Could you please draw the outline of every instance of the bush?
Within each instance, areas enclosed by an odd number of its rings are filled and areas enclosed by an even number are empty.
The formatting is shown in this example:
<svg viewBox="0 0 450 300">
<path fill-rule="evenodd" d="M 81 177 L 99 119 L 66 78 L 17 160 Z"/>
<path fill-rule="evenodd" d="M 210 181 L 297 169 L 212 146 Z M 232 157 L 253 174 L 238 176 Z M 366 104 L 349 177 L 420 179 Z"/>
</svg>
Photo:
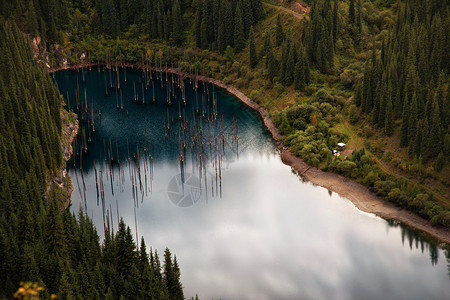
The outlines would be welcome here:
<svg viewBox="0 0 450 300">
<path fill-rule="evenodd" d="M 277 91 L 278 95 L 282 95 L 281 94 L 284 90 L 285 89 L 283 85 L 281 83 L 277 82 L 274 85 L 274 89 Z"/>
<path fill-rule="evenodd" d="M 377 182 L 379 180 L 378 173 L 371 171 L 370 171 L 364 179 L 363 182 L 364 185 L 369 187 L 373 187 L 376 181 Z"/>
<path fill-rule="evenodd" d="M 395 182 L 389 180 L 385 181 L 383 181 L 379 180 L 374 183 L 374 189 L 377 195 L 382 196 L 384 197 L 388 195 L 391 190 L 396 186 Z"/>
<path fill-rule="evenodd" d="M 341 161 L 337 166 L 338 171 L 346 175 L 351 174 L 352 170 L 356 168 L 356 164 L 354 162 L 347 160 L 345 161 Z"/>
<path fill-rule="evenodd" d="M 445 211 L 441 211 L 438 215 L 434 216 L 431 220 L 432 226 L 439 225 L 446 227 L 450 227 L 450 211 L 446 210 Z"/>
<path fill-rule="evenodd" d="M 406 193 L 402 191 L 398 188 L 393 188 L 388 194 L 386 198 L 389 201 L 402 206 L 406 204 L 407 202 L 407 198 Z"/>
</svg>

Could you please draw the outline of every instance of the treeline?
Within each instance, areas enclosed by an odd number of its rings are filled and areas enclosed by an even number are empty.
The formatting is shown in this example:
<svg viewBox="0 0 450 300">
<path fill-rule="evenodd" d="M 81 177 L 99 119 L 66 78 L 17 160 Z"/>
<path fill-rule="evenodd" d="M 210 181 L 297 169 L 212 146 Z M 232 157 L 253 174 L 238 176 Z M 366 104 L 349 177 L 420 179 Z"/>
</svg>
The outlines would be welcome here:
<svg viewBox="0 0 450 300">
<path fill-rule="evenodd" d="M 70 0 L 65 1 L 49 0 L 23 0 L 21 1 L 4 1 L 0 2 L 1 14 L 6 18 L 14 18 L 21 29 L 35 36 L 40 35 L 45 41 L 62 44 L 64 41 L 62 31 L 67 31 L 74 40 L 85 38 L 89 35 L 104 35 L 111 38 L 115 38 L 127 33 L 138 35 L 143 34 L 152 39 L 164 40 L 176 46 L 182 45 L 186 38 L 188 29 L 193 25 L 192 19 L 194 19 L 194 33 L 197 46 L 206 49 L 216 50 L 223 52 L 227 46 L 233 47 L 237 52 L 243 49 L 249 36 L 250 28 L 264 18 L 265 14 L 262 4 L 262 0 L 175 0 L 98 0 L 92 1 Z"/>
<path fill-rule="evenodd" d="M 206 49 L 218 50 L 223 53 L 228 46 L 233 47 L 237 53 L 246 46 L 246 41 L 249 36 L 251 28 L 264 18 L 265 15 L 261 0 L 194 0 L 192 5 L 195 16 L 195 24 L 194 33 L 197 46 Z"/>
<path fill-rule="evenodd" d="M 310 68 L 314 67 L 319 71 L 323 73 L 333 73 L 334 64 L 335 44 L 338 38 L 337 33 L 339 29 L 338 0 L 331 6 L 331 1 L 321 0 L 312 3 L 310 17 L 310 21 L 306 23 L 300 36 L 291 37 L 291 33 L 283 28 L 280 12 L 277 16 L 275 30 L 275 41 L 273 46 L 270 32 L 265 32 L 264 44 L 259 57 L 265 57 L 265 67 L 267 71 L 267 78 L 272 82 L 277 82 L 286 87 L 293 85 L 296 90 L 303 90 L 310 82 Z M 281 46 L 281 55 L 278 59 L 275 54 L 276 48 Z"/>
<path fill-rule="evenodd" d="M 332 171 L 358 181 L 373 192 L 399 207 L 403 207 L 430 221 L 434 225 L 450 227 L 450 210 L 437 202 L 435 198 L 420 185 L 411 181 L 385 173 L 371 156 L 364 148 L 358 151 L 354 151 L 345 159 L 333 156 L 332 151 L 340 141 L 345 141 L 349 138 L 333 127 L 336 123 L 340 122 L 340 110 L 345 101 L 338 91 L 334 90 L 320 89 L 307 101 L 287 108 L 272 115 L 275 124 L 283 136 L 283 144 L 290 146 L 290 151 L 294 154 L 301 157 L 310 165 L 318 167 L 325 171 Z"/>
<path fill-rule="evenodd" d="M 449 78 L 449 27 L 450 23 L 448 1 L 411 1 L 398 5 L 401 9 L 396 23 L 392 26 L 386 39 L 376 43 L 375 38 L 367 59 L 363 76 L 356 86 L 355 101 L 363 113 L 368 114 L 375 126 L 382 128 L 388 136 L 399 133 L 401 147 L 407 147 L 410 156 L 421 165 L 432 160 L 435 171 L 439 172 L 447 160 L 446 155 L 450 150 L 450 96 L 448 92 Z M 314 93 L 311 86 L 306 92 L 313 94 L 308 100 L 273 114 L 273 119 L 284 139 L 283 143 L 290 146 L 291 151 L 304 159 L 311 165 L 355 179 L 386 200 L 411 211 L 430 221 L 434 225 L 450 226 L 450 210 L 421 184 L 385 173 L 364 149 L 354 152 L 346 158 L 334 157 L 331 152 L 339 141 L 346 142 L 348 138 L 333 126 L 341 121 L 338 113 L 345 102 L 345 93 L 331 88 L 323 88 Z M 298 43 L 294 44 L 284 32 L 279 16 L 276 22 L 275 33 L 276 45 L 282 45 L 281 60 L 276 60 L 271 49 L 270 36 L 266 35 L 263 53 L 266 59 L 267 76 L 273 81 L 302 90 L 305 84 L 297 86 L 297 78 L 303 79 L 308 66 L 293 67 L 295 48 L 306 49 L 307 64 L 323 73 L 334 73 L 333 56 L 337 40 L 344 39 L 356 50 L 364 51 L 362 43 L 367 41 L 369 29 L 363 29 L 362 0 L 350 1 L 347 16 L 338 15 L 337 2 L 325 1 L 314 1 L 311 12 L 311 17 Z M 358 117 L 355 106 L 349 118 Z M 301 51 L 297 50 L 297 62 L 302 60 Z M 349 29 L 343 33 L 339 28 Z"/>
<path fill-rule="evenodd" d="M 44 299 L 50 298 L 50 294 L 56 294 L 61 299 L 184 299 L 178 263 L 167 248 L 162 263 L 156 251 L 147 251 L 143 239 L 138 250 L 129 229 L 121 220 L 116 233 L 107 230 L 104 242 L 100 244 L 99 237 L 91 220 L 81 210 L 77 217 L 63 208 L 60 197 L 61 189 L 54 183 L 47 199 L 43 196 L 46 189 L 46 179 L 63 164 L 60 144 L 61 124 L 60 113 L 62 98 L 49 76 L 34 60 L 30 48 L 13 21 L 0 21 L 0 28 L 0 129 L 0 298 L 11 298 L 22 280 L 36 282 L 45 289 L 40 296 Z"/>
<path fill-rule="evenodd" d="M 48 41 L 52 43 L 56 42 L 61 43 L 62 39 L 61 30 L 68 28 L 69 13 L 68 6 L 71 2 L 54 0 L 21 0 L 17 1 L 0 1 L 0 16 L 5 20 L 7 19 L 14 20 L 21 30 L 29 33 L 33 36 L 41 36 L 44 41 Z"/>
<path fill-rule="evenodd" d="M 448 1 L 422 1 L 410 0 L 406 1 L 388 38 L 382 41 L 381 48 L 374 43 L 371 59 L 366 63 L 364 76 L 358 84 L 355 96 L 355 104 L 360 106 L 363 113 L 370 114 L 373 124 L 379 128 L 383 128 L 386 135 L 391 136 L 395 131 L 397 121 L 401 124 L 400 133 L 400 147 L 408 147 L 408 152 L 411 158 L 416 158 L 424 163 L 432 159 L 439 158 L 434 168 L 439 172 L 450 149 L 450 95 L 448 91 L 449 80 L 450 48 L 450 21 Z"/>
</svg>

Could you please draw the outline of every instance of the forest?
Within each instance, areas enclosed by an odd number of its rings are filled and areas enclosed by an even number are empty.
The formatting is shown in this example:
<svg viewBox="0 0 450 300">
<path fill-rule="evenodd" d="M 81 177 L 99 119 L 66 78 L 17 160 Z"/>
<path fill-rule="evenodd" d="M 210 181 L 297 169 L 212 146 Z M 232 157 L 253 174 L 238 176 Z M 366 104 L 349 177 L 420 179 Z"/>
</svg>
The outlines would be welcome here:
<svg viewBox="0 0 450 300">
<path fill-rule="evenodd" d="M 61 95 L 47 74 L 34 60 L 44 61 L 56 69 L 60 64 L 62 55 L 71 65 L 111 61 L 139 64 L 145 57 L 152 61 L 158 58 L 168 65 L 177 65 L 189 72 L 193 66 L 203 75 L 219 79 L 238 88 L 268 111 L 283 137 L 283 143 L 309 164 L 325 171 L 336 172 L 357 181 L 388 201 L 417 214 L 437 226 L 450 227 L 450 170 L 447 155 L 450 151 L 449 35 L 450 29 L 450 1 L 434 0 L 395 0 L 301 1 L 311 10 L 294 16 L 276 1 L 240 0 L 18 0 L 0 2 L 1 39 L 0 78 L 0 255 L 2 259 L 0 267 L 0 295 L 10 297 L 21 281 L 39 282 L 46 289 L 40 294 L 56 294 L 61 298 L 81 298 L 81 291 L 90 298 L 128 298 L 183 299 L 178 263 L 167 248 L 162 264 L 156 251 L 146 249 L 144 240 L 138 250 L 126 224 L 121 223 L 119 232 L 107 234 L 102 244 L 91 221 L 82 211 L 75 215 L 62 208 L 58 188 L 54 187 L 49 198 L 44 197 L 46 179 L 64 164 L 61 151 Z M 39 54 L 35 58 L 27 43 L 34 37 L 40 37 Z M 349 150 L 339 157 L 331 155 L 338 142 L 346 142 Z"/>
<path fill-rule="evenodd" d="M 30 48 L 13 20 L 2 20 L 0 28 L 0 49 L 3 54 L 0 60 L 0 206 L 0 298 L 10 298 L 18 290 L 20 281 L 24 283 L 22 287 L 31 293 L 43 288 L 39 295 L 43 299 L 48 299 L 53 295 L 63 299 L 184 299 L 177 259 L 166 247 L 161 260 L 157 250 L 148 249 L 143 238 L 138 249 L 128 226 L 121 220 L 117 232 L 107 231 L 102 243 L 91 220 L 81 211 L 76 215 L 65 209 L 60 187 L 54 182 L 48 197 L 43 197 L 48 180 L 63 164 L 60 139 L 62 126 L 61 111 L 62 96 L 46 71 L 35 62 Z M 37 286 L 30 285 L 25 282 L 37 282 Z"/>
</svg>

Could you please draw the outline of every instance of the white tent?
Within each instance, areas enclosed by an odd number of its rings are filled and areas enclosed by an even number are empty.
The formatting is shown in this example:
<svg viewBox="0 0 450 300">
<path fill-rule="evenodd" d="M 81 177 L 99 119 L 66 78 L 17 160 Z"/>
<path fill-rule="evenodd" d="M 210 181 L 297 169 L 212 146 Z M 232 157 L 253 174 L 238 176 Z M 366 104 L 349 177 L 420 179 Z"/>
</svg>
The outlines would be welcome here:
<svg viewBox="0 0 450 300">
<path fill-rule="evenodd" d="M 341 142 L 336 145 L 340 147 L 343 148 L 347 145 L 346 144 Z"/>
</svg>

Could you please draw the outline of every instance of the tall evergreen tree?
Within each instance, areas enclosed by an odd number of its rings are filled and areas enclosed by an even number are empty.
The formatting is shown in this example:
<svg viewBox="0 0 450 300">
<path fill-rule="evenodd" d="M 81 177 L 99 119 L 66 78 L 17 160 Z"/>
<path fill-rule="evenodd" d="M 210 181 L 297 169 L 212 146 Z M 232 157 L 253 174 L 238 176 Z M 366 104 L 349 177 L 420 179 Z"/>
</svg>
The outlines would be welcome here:
<svg viewBox="0 0 450 300">
<path fill-rule="evenodd" d="M 281 46 L 284 40 L 284 33 L 281 21 L 281 17 L 280 13 L 278 13 L 276 21 L 276 46 Z"/>
<path fill-rule="evenodd" d="M 246 39 L 245 38 L 244 26 L 242 16 L 242 2 L 243 1 L 239 0 L 237 5 L 236 8 L 235 18 L 234 31 L 234 41 L 235 49 L 237 53 L 241 51 L 245 46 Z"/>
<path fill-rule="evenodd" d="M 355 22 L 355 5 L 354 1 L 356 0 L 350 0 L 349 7 L 348 16 L 349 14 L 349 22 L 352 26 Z"/>
<path fill-rule="evenodd" d="M 228 0 L 223 0 L 225 1 L 221 1 L 220 8 L 219 20 L 218 35 L 218 39 L 217 43 L 219 51 L 223 53 L 228 45 L 233 46 L 233 21 L 232 10 L 231 5 Z"/>
<path fill-rule="evenodd" d="M 172 16 L 173 20 L 172 22 L 173 26 L 173 39 L 176 46 L 180 46 L 183 42 L 183 29 L 182 18 L 181 9 L 180 5 L 179 0 L 173 0 Z"/>
<path fill-rule="evenodd" d="M 336 0 L 334 1 L 333 12 L 333 32 L 332 30 L 333 36 L 333 41 L 336 41 L 337 37 L 337 34 L 339 30 L 339 20 L 338 11 L 339 9 L 338 4 L 338 0 Z"/>
<path fill-rule="evenodd" d="M 253 29 L 251 26 L 250 30 L 249 39 L 249 54 L 250 66 L 251 68 L 255 68 L 258 63 L 258 61 L 255 44 L 254 40 L 254 36 Z"/>
</svg>

